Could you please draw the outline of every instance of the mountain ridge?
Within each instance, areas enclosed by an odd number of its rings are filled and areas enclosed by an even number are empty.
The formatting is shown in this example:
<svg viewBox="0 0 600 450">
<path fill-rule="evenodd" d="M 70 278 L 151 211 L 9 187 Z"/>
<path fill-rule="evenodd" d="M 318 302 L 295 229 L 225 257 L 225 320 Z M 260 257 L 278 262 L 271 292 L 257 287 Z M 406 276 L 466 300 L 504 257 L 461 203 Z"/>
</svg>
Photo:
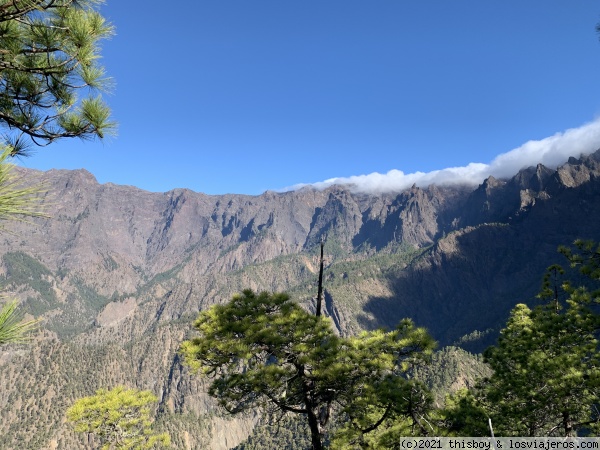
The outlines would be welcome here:
<svg viewBox="0 0 600 450">
<path fill-rule="evenodd" d="M 19 298 L 25 311 L 44 320 L 44 329 L 33 346 L 23 349 L 4 349 L 0 354 L 0 448 L 81 448 L 87 448 L 62 421 L 66 405 L 76 398 L 119 383 L 152 390 L 158 395 L 160 421 L 171 430 L 180 449 L 235 447 L 253 427 L 257 417 L 241 418 L 231 423 L 216 414 L 215 404 L 203 391 L 203 381 L 187 372 L 176 352 L 179 343 L 191 333 L 191 323 L 198 311 L 227 300 L 243 288 L 288 292 L 309 310 L 314 308 L 319 243 L 325 241 L 326 311 L 341 334 L 353 334 L 365 328 L 392 327 L 403 317 L 412 317 L 418 325 L 426 326 L 442 346 L 452 344 L 477 330 L 487 337 L 463 347 L 479 351 L 503 324 L 510 309 L 517 302 L 534 302 L 545 267 L 561 260 L 555 249 L 578 238 L 600 239 L 600 151 L 588 156 L 572 158 L 555 170 L 539 165 L 527 168 L 508 179 L 487 178 L 478 186 L 415 186 L 399 193 L 355 194 L 349 186 L 334 186 L 321 190 L 307 188 L 283 193 L 269 191 L 257 196 L 228 194 L 208 195 L 181 188 L 157 194 L 129 186 L 101 184 L 86 170 L 41 172 L 18 168 L 28 182 L 43 182 L 49 189 L 41 196 L 53 218 L 34 218 L 28 223 L 9 223 L 0 240 L 0 279 L 6 294 Z M 19 431 L 19 424 L 41 433 L 35 439 Z M 199 418 L 192 427 L 189 417 Z"/>
</svg>

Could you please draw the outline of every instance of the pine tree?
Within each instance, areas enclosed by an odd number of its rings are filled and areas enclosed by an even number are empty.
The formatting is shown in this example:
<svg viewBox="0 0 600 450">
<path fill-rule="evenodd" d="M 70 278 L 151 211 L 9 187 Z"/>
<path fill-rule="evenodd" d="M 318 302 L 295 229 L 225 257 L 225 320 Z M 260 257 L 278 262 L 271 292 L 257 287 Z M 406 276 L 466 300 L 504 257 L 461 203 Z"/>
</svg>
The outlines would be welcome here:
<svg viewBox="0 0 600 450">
<path fill-rule="evenodd" d="M 213 379 L 208 390 L 227 411 L 233 414 L 258 408 L 267 413 L 297 414 L 306 418 L 311 434 L 311 445 L 314 450 L 322 449 L 332 417 L 335 413 L 349 424 L 344 439 L 348 448 L 388 420 L 393 420 L 401 416 L 411 421 L 419 421 L 421 404 L 413 403 L 407 393 L 416 392 L 420 387 L 403 376 L 411 364 L 429 354 L 435 345 L 425 330 L 416 327 L 408 320 L 404 320 L 396 330 L 366 332 L 354 338 L 341 338 L 334 333 L 329 319 L 308 313 L 285 294 L 256 293 L 247 290 L 224 305 L 216 305 L 200 314 L 195 324 L 198 336 L 182 344 L 182 351 L 190 367 Z"/>
<path fill-rule="evenodd" d="M 490 348 L 483 355 L 495 373 L 482 385 L 482 403 L 492 416 L 498 434 L 517 436 L 572 436 L 582 429 L 590 430 L 598 427 L 600 419 L 597 408 L 600 401 L 600 351 L 597 337 L 600 330 L 600 318 L 592 308 L 600 297 L 598 291 L 590 290 L 588 286 L 573 286 L 570 281 L 559 281 L 565 271 L 559 266 L 551 266 L 547 272 L 540 297 L 547 300 L 545 304 L 531 309 L 526 304 L 518 304 L 513 310 L 496 346 Z M 576 241 L 576 251 L 565 248 L 560 249 L 574 267 L 579 267 L 581 273 L 592 280 L 600 279 L 599 262 L 600 249 L 592 242 Z"/>
<path fill-rule="evenodd" d="M 139 391 L 135 389 L 128 389 L 120 385 L 110 390 L 101 389 L 97 391 L 95 395 L 78 399 L 67 411 L 67 419 L 72 422 L 76 431 L 80 432 L 91 433 L 98 436 L 103 445 L 102 450 L 116 449 L 121 450 L 137 450 L 157 448 L 170 445 L 170 438 L 166 433 L 158 434 L 153 432 L 150 405 L 158 400 L 150 391 Z"/>
<path fill-rule="evenodd" d="M 114 30 L 95 9 L 103 0 L 1 0 L 0 5 L 0 122 L 5 125 L 6 130 L 1 143 L 10 149 L 12 155 L 25 155 L 30 144 L 46 145 L 62 137 L 101 138 L 114 129 L 114 123 L 109 120 L 110 110 L 94 91 L 107 88 L 109 83 L 99 62 L 99 40 L 109 37 Z M 86 96 L 80 99 L 77 93 L 82 93 Z"/>
<path fill-rule="evenodd" d="M 0 124 L 4 125 L 4 132 L 0 137 L 0 220 L 19 219 L 43 215 L 34 196 L 43 188 L 25 184 L 15 176 L 8 158 L 12 156 L 27 156 L 32 143 L 40 146 L 47 145 L 60 138 L 77 137 L 84 139 L 95 137 L 103 138 L 106 134 L 114 131 L 115 125 L 110 119 L 110 110 L 95 92 L 108 87 L 109 82 L 99 62 L 99 40 L 109 37 L 114 30 L 95 9 L 103 0 L 0 0 Z M 17 302 L 11 301 L 0 310 L 0 344 L 19 341 L 34 327 L 35 321 L 19 323 L 19 315 L 15 307 Z M 79 98 L 78 93 L 86 94 L 84 98 Z"/>
</svg>

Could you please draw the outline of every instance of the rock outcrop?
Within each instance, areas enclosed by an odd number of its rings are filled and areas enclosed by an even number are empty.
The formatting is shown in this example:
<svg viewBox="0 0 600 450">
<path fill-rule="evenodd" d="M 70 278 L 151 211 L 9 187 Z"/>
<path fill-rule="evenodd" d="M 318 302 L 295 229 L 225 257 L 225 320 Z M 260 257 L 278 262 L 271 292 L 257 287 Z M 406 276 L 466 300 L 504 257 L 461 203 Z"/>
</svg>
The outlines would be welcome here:
<svg viewBox="0 0 600 450">
<path fill-rule="evenodd" d="M 317 259 L 315 253 L 322 239 L 326 244 L 326 308 L 340 333 L 347 334 L 363 328 L 394 325 L 408 315 L 446 345 L 475 330 L 499 329 L 514 303 L 534 300 L 545 266 L 561 260 L 555 248 L 579 238 L 600 239 L 600 152 L 585 157 L 573 158 L 556 170 L 539 165 L 522 170 L 509 180 L 487 179 L 479 186 L 415 186 L 401 193 L 374 195 L 359 194 L 344 186 L 281 193 L 267 192 L 259 196 L 230 195 L 210 196 L 183 189 L 153 194 L 132 187 L 98 183 L 86 170 L 41 172 L 19 169 L 27 182 L 42 182 L 49 188 L 43 199 L 50 218 L 10 224 L 0 238 L 0 277 L 6 293 L 21 299 L 23 310 L 44 320 L 44 333 L 27 349 L 5 351 L 0 357 L 0 448 L 15 448 L 17 441 L 29 448 L 87 448 L 63 422 L 65 408 L 76 398 L 119 383 L 152 390 L 160 397 L 159 417 L 180 448 L 231 447 L 247 436 L 257 419 L 253 416 L 230 421 L 214 415 L 215 403 L 205 394 L 203 381 L 187 372 L 177 353 L 178 344 L 191 334 L 191 323 L 198 311 L 225 300 L 242 288 L 288 291 L 309 309 L 314 307 Z"/>
</svg>

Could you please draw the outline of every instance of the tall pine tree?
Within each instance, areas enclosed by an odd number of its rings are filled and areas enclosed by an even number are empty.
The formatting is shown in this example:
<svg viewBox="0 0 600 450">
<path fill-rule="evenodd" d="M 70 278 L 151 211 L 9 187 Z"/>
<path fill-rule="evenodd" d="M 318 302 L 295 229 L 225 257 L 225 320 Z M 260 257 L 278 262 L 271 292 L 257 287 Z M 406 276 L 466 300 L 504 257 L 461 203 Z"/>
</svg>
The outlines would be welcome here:
<svg viewBox="0 0 600 450">
<path fill-rule="evenodd" d="M 345 449 L 364 442 L 364 436 L 385 423 L 403 417 L 417 428 L 424 426 L 420 422 L 423 412 L 429 405 L 428 396 L 423 397 L 421 387 L 404 376 L 409 366 L 432 352 L 434 342 L 424 329 L 415 327 L 410 320 L 403 320 L 395 330 L 366 332 L 351 338 L 341 338 L 334 333 L 329 319 L 308 313 L 285 294 L 256 293 L 246 290 L 226 304 L 217 305 L 201 313 L 194 325 L 199 335 L 181 346 L 189 365 L 212 379 L 208 392 L 231 414 L 259 408 L 268 413 L 295 414 L 305 417 L 311 433 L 311 445 L 314 450 L 322 450 L 334 414 L 342 418 L 348 425 L 344 432 Z"/>
<path fill-rule="evenodd" d="M 559 249 L 568 259 L 572 267 L 589 280 L 575 287 L 570 280 L 562 280 L 565 271 L 558 265 L 549 268 L 539 297 L 546 301 L 543 305 L 532 308 L 520 303 L 512 311 L 506 326 L 501 332 L 497 345 L 488 349 L 484 355 L 494 372 L 492 376 L 482 382 L 474 393 L 455 400 L 446 415 L 451 418 L 459 418 L 464 427 L 455 427 L 454 432 L 472 434 L 475 429 L 481 431 L 482 427 L 473 427 L 474 423 L 483 421 L 486 415 L 491 418 L 497 435 L 514 436 L 573 436 L 581 432 L 598 433 L 600 423 L 600 356 L 598 338 L 600 330 L 600 317 L 597 312 L 600 293 L 593 284 L 600 279 L 600 247 L 591 241 L 576 241 L 575 249 L 563 248 Z"/>
</svg>

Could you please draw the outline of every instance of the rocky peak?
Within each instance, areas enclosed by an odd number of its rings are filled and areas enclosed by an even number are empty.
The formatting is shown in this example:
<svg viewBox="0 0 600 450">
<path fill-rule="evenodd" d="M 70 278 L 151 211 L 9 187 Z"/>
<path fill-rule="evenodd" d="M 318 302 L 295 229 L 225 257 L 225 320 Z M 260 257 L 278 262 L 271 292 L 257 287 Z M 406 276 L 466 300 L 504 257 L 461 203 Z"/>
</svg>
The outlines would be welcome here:
<svg viewBox="0 0 600 450">
<path fill-rule="evenodd" d="M 561 166 L 557 170 L 557 179 L 563 187 L 573 188 L 589 181 L 593 177 L 598 177 L 600 174 L 600 149 L 594 153 L 587 156 L 583 156 L 578 159 L 573 157 L 570 157 L 567 163 Z"/>
<path fill-rule="evenodd" d="M 324 236 L 337 253 L 328 255 L 326 305 L 340 330 L 355 332 L 361 327 L 395 326 L 401 318 L 412 317 L 419 326 L 426 326 L 442 342 L 449 343 L 481 326 L 481 331 L 503 322 L 514 302 L 533 298 L 545 267 L 556 260 L 556 247 L 581 237 L 599 240 L 600 190 L 600 152 L 586 157 L 572 159 L 555 171 L 541 165 L 525 169 L 506 181 L 490 177 L 475 189 L 464 186 L 414 186 L 402 192 L 377 195 L 359 194 L 339 185 L 322 190 L 308 188 L 286 193 L 267 192 L 258 196 L 232 195 L 209 196 L 180 188 L 166 193 L 150 193 L 129 186 L 101 185 L 87 171 L 21 171 L 25 179 L 44 179 L 50 192 L 46 197 L 53 218 L 32 220 L 33 224 L 14 223 L 0 241 L 0 274 L 8 291 L 23 300 L 23 308 L 45 319 L 44 325 L 64 341 L 33 346 L 26 356 L 0 368 L 3 396 L 17 399 L 1 411 L 0 438 L 13 440 L 2 448 L 22 448 L 22 417 L 34 418 L 37 430 L 48 429 L 54 440 L 67 430 L 60 422 L 66 402 L 74 400 L 73 385 L 93 389 L 123 382 L 159 393 L 164 411 L 189 413 L 197 416 L 169 415 L 169 422 L 182 417 L 205 417 L 203 429 L 213 428 L 213 438 L 221 442 L 241 431 L 241 425 L 206 415 L 214 406 L 203 393 L 205 387 L 183 367 L 176 352 L 198 310 L 226 300 L 243 288 L 288 291 L 302 303 L 313 295 L 318 262 L 312 250 Z M 186 428 L 199 420 L 178 425 L 199 448 L 217 448 L 216 444 L 199 440 L 201 430 Z M 421 247 L 434 244 L 416 259 L 399 244 Z M 77 448 L 66 440 L 58 448 Z M 90 395 L 78 390 L 76 396 Z"/>
<path fill-rule="evenodd" d="M 492 176 L 490 176 L 484 180 L 479 189 L 481 189 L 487 196 L 491 195 L 492 190 L 501 187 L 505 184 L 505 182 L 501 180 L 499 180 Z"/>
<path fill-rule="evenodd" d="M 529 189 L 538 192 L 545 190 L 548 183 L 554 174 L 555 171 L 539 163 L 536 167 L 532 166 L 522 170 L 509 181 L 515 186 L 516 189 L 524 190 Z"/>
</svg>

